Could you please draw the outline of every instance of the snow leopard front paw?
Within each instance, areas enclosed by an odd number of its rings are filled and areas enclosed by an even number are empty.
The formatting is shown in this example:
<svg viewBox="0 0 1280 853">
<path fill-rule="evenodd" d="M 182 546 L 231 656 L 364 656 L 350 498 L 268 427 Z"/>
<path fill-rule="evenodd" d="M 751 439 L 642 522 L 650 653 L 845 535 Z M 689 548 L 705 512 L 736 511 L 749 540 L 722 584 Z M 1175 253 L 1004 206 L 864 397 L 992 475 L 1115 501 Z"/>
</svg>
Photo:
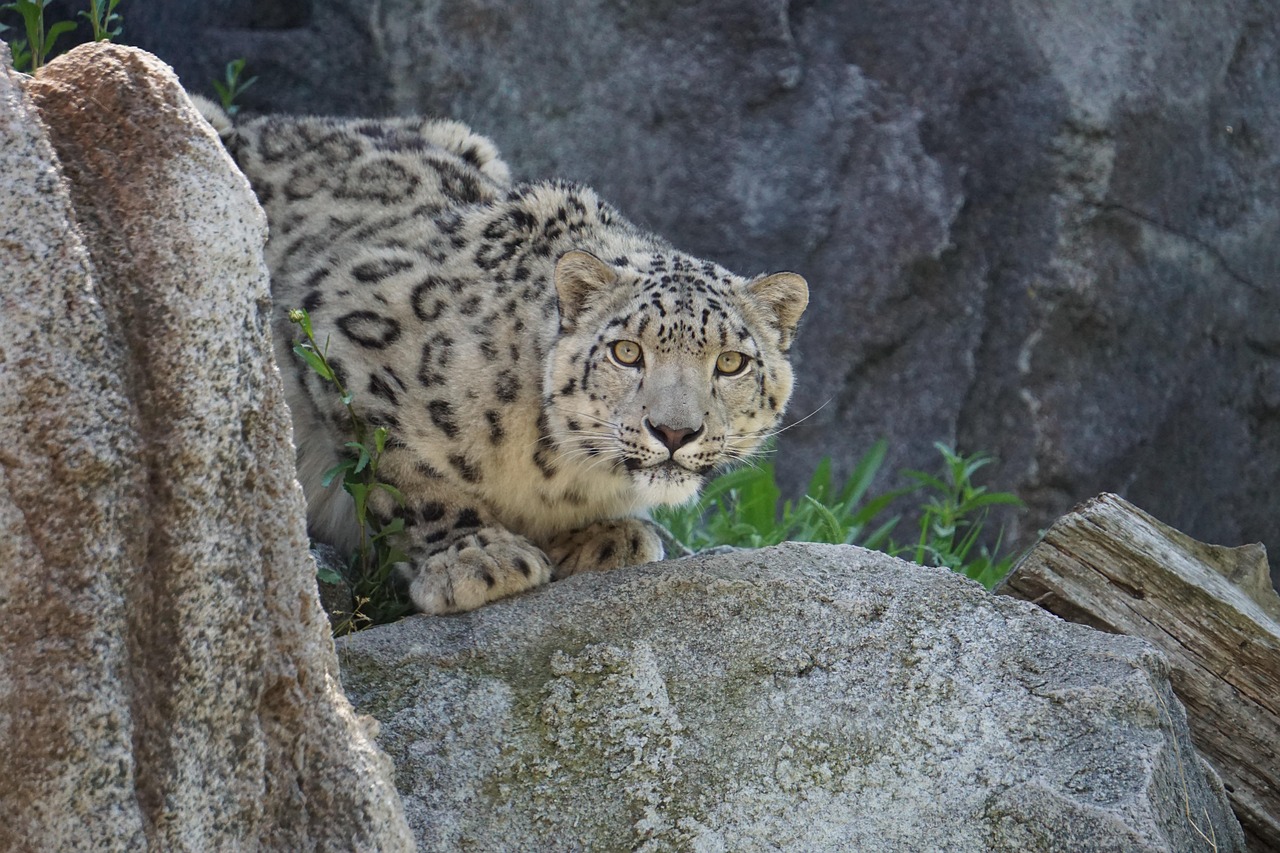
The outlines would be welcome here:
<svg viewBox="0 0 1280 853">
<path fill-rule="evenodd" d="M 413 566 L 400 565 L 410 577 L 409 593 L 414 605 L 424 613 L 436 615 L 468 611 L 487 603 L 547 583 L 551 578 L 551 564 L 546 554 L 524 538 L 498 527 L 487 527 L 459 538 L 446 549 L 429 556 L 413 576 Z"/>
<path fill-rule="evenodd" d="M 654 524 L 646 519 L 624 518 L 596 522 L 552 539 L 546 551 L 555 567 L 554 578 L 560 579 L 585 571 L 600 571 L 661 560 L 664 554 L 662 541 Z"/>
</svg>

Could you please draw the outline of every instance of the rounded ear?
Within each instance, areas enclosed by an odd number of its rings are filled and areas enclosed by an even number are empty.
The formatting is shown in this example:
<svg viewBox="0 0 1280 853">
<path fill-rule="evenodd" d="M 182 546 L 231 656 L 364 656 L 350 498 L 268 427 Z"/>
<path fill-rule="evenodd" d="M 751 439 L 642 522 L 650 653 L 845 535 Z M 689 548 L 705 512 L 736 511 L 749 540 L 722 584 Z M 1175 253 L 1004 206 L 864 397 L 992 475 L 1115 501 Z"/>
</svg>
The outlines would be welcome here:
<svg viewBox="0 0 1280 853">
<path fill-rule="evenodd" d="M 749 293 L 772 312 L 781 335 L 781 343 L 784 351 L 789 348 L 801 316 L 808 303 L 808 288 L 805 279 L 797 274 L 789 272 L 779 272 L 748 282 L 747 288 Z"/>
<path fill-rule="evenodd" d="M 618 278 L 615 270 L 590 252 L 579 250 L 571 250 L 560 257 L 556 264 L 554 272 L 554 284 L 557 292 L 562 328 L 572 328 L 577 318 L 592 302 L 600 292 L 612 286 Z"/>
</svg>

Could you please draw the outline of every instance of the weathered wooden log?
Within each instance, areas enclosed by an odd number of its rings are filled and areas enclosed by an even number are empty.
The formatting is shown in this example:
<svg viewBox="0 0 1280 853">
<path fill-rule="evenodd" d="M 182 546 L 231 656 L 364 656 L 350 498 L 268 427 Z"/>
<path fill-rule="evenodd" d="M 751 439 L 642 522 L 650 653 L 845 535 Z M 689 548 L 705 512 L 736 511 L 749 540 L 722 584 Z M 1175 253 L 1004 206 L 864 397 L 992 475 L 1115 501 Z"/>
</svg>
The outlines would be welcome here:
<svg viewBox="0 0 1280 853">
<path fill-rule="evenodd" d="M 1265 550 L 1260 544 L 1232 548 L 1203 544 L 1164 524 L 1114 494 L 1104 494 L 1080 506 L 1054 524 L 996 591 L 1034 602 L 1062 618 L 1111 632 L 1141 637 L 1158 647 L 1169 659 L 1172 685 L 1186 707 L 1195 745 L 1221 775 L 1252 850 L 1280 850 L 1280 598 L 1271 586 Z"/>
</svg>

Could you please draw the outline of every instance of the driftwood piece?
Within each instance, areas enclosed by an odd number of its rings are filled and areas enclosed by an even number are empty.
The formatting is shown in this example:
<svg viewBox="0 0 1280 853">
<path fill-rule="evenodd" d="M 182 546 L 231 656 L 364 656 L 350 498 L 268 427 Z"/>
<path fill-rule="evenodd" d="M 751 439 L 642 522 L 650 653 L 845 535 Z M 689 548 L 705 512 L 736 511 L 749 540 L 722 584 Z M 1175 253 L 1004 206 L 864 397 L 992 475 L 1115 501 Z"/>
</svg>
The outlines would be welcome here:
<svg viewBox="0 0 1280 853">
<path fill-rule="evenodd" d="M 1186 707 L 1195 744 L 1221 775 L 1252 850 L 1280 850 L 1280 600 L 1270 582 L 1265 550 L 1260 544 L 1232 548 L 1203 544 L 1164 524 L 1114 494 L 1102 494 L 1058 520 L 997 591 L 1034 602 L 1062 618 L 1111 632 L 1141 637 L 1158 647 L 1170 661 L 1172 685 Z"/>
</svg>

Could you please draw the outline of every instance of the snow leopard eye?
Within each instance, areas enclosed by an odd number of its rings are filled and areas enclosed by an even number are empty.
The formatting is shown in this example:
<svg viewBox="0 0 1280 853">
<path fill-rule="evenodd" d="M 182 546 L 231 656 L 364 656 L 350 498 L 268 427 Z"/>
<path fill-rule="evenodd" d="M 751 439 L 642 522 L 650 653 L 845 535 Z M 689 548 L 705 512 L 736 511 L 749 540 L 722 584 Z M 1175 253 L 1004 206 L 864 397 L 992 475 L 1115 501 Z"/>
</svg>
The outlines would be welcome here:
<svg viewBox="0 0 1280 853">
<path fill-rule="evenodd" d="M 642 363 L 642 350 L 637 342 L 626 340 L 620 340 L 612 343 L 610 347 L 613 358 L 620 364 L 625 366 L 636 367 Z"/>
<path fill-rule="evenodd" d="M 749 364 L 749 358 L 741 352 L 727 351 L 720 354 L 716 362 L 716 370 L 719 375 L 728 376 L 734 376 L 744 371 Z"/>
</svg>

